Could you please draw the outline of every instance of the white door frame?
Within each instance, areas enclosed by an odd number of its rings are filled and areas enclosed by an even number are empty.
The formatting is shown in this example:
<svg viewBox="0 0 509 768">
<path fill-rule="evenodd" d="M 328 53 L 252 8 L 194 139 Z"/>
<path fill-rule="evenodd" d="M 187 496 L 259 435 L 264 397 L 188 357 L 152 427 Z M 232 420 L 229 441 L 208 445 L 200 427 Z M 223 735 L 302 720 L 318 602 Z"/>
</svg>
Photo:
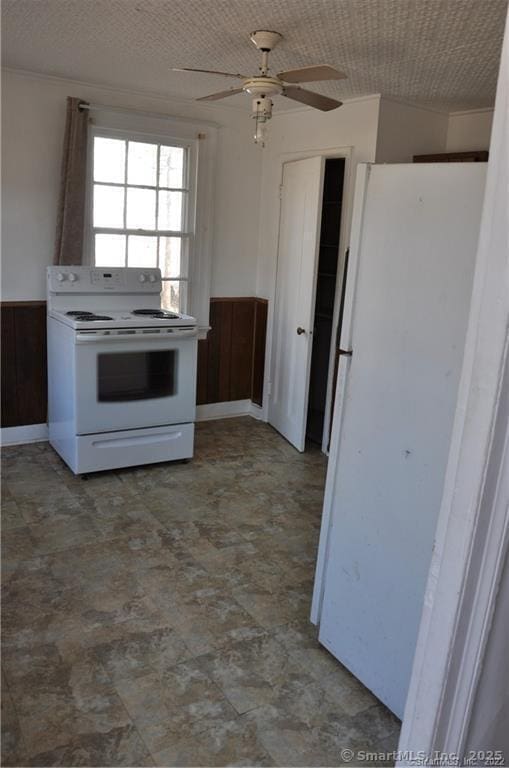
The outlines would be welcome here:
<svg viewBox="0 0 509 768">
<path fill-rule="evenodd" d="M 319 241 L 322 213 L 325 161 L 320 155 L 296 161 L 290 161 L 283 166 L 284 173 L 280 196 L 281 200 L 280 225 L 276 274 L 276 290 L 274 303 L 273 360 L 272 364 L 273 384 L 268 411 L 269 423 L 276 429 L 299 451 L 305 450 L 311 364 L 319 255 Z M 296 326 L 303 326 L 306 332 L 304 339 L 296 341 L 294 358 L 286 356 L 285 347 L 292 342 L 285 334 L 295 332 Z M 294 263 L 292 258 L 293 248 L 302 250 Z M 297 296 L 297 305 L 293 306 L 291 296 Z M 300 234 L 293 240 L 297 227 Z M 281 329 L 286 326 L 282 336 Z M 281 383 L 286 380 L 287 386 Z"/>
<path fill-rule="evenodd" d="M 349 192 L 353 183 L 351 167 L 352 146 L 334 147 L 302 150 L 297 152 L 281 153 L 277 159 L 279 182 L 282 186 L 284 165 L 289 162 L 315 157 L 322 157 L 326 159 L 341 158 L 345 159 L 343 190 L 343 198 L 340 227 L 340 238 L 338 254 L 338 268 L 335 291 L 330 355 L 329 362 L 326 404 L 322 449 L 326 454 L 329 441 L 330 412 L 332 400 L 332 391 L 335 356 L 335 340 L 337 333 L 340 300 L 343 276 L 344 259 L 349 240 L 349 233 L 347 229 L 347 224 L 350 220 L 353 199 Z M 274 377 L 272 354 L 272 345 L 273 323 L 275 308 L 277 269 L 277 260 L 272 289 L 272 299 L 269 303 L 269 309 L 266 356 L 265 361 L 265 375 L 264 390 L 269 398 Z M 276 248 L 276 260 L 279 254 L 279 240 L 281 205 L 281 195 L 279 197 L 278 230 Z M 269 404 L 266 400 L 265 410 L 268 415 L 269 409 Z"/>
<path fill-rule="evenodd" d="M 509 393 L 509 216 L 509 36 L 506 28 L 497 93 L 484 204 L 462 374 L 444 490 L 402 731 L 398 750 L 422 750 L 429 754 L 435 750 L 462 755 L 467 743 L 468 729 L 496 600 L 497 591 L 509 538 L 509 427 L 507 417 Z M 398 765 L 408 765 L 407 759 L 401 759 Z"/>
</svg>

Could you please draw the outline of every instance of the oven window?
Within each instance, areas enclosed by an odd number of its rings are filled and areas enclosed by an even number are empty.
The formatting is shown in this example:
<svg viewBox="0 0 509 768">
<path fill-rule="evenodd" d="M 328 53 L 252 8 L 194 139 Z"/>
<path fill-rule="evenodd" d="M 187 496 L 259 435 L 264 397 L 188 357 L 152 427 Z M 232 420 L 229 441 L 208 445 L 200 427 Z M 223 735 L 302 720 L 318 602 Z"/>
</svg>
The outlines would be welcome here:
<svg viewBox="0 0 509 768">
<path fill-rule="evenodd" d="M 176 371 L 178 351 L 174 350 L 155 351 L 98 354 L 98 402 L 125 402 L 157 398 L 169 397 L 176 394 Z"/>
</svg>

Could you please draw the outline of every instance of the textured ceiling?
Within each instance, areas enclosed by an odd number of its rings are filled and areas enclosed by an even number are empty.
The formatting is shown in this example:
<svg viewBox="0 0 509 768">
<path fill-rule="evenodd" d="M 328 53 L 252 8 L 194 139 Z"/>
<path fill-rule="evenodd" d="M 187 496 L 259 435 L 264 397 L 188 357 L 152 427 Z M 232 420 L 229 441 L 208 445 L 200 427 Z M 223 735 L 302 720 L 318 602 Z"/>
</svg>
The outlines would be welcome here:
<svg viewBox="0 0 509 768">
<path fill-rule="evenodd" d="M 333 97 L 350 98 L 375 93 L 448 111 L 485 107 L 493 104 L 507 0 L 2 0 L 3 63 L 7 66 L 85 81 L 193 98 L 234 86 L 236 81 L 217 76 L 170 72 L 170 67 L 181 66 L 224 70 L 251 74 L 257 71 L 258 53 L 248 38 L 253 29 L 275 29 L 285 37 L 270 57 L 272 72 L 318 63 L 328 63 L 346 72 L 349 79 L 333 83 L 311 84 L 307 87 Z M 244 95 L 227 100 L 231 106 L 243 104 Z M 292 102 L 278 98 L 278 109 L 292 106 Z"/>
</svg>

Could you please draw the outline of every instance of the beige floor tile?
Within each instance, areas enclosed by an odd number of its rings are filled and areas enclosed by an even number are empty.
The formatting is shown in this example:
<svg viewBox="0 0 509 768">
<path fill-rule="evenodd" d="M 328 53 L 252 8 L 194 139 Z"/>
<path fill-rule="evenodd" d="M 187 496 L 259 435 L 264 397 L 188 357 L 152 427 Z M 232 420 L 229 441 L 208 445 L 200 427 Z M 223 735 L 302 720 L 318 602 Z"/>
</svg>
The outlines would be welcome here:
<svg viewBox="0 0 509 768">
<path fill-rule="evenodd" d="M 258 737 L 256 728 L 253 724 L 242 722 L 238 719 L 224 721 L 190 736 L 183 735 L 166 748 L 154 755 L 155 763 L 160 766 L 269 766 L 275 764 Z"/>
<path fill-rule="evenodd" d="M 5 671 L 3 764 L 90 766 L 341 765 L 341 749 L 387 749 L 396 744 L 400 723 L 318 643 L 308 618 L 319 531 L 326 460 L 315 447 L 300 455 L 268 425 L 243 418 L 197 425 L 195 458 L 190 463 L 171 463 L 93 474 L 86 482 L 73 476 L 47 444 L 18 446 L 3 450 L 3 657 Z"/>
</svg>

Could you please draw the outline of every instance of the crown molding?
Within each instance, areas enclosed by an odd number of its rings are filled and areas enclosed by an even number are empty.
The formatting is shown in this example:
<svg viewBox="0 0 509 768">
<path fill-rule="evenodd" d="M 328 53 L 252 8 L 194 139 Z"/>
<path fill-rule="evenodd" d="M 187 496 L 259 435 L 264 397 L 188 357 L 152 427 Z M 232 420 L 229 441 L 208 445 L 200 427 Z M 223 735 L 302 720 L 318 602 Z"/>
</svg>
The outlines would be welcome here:
<svg viewBox="0 0 509 768">
<path fill-rule="evenodd" d="M 382 100 L 398 104 L 420 110 L 431 112 L 449 117 L 456 116 L 470 115 L 480 113 L 493 113 L 494 107 L 489 107 L 477 108 L 466 110 L 450 111 L 437 108 L 427 105 L 422 105 L 410 100 L 399 99 L 396 97 L 381 95 Z"/>
<path fill-rule="evenodd" d="M 305 106 L 301 107 L 290 108 L 280 111 L 273 111 L 272 120 L 288 115 L 294 115 L 300 113 L 316 112 L 312 107 Z M 381 94 L 370 94 L 364 96 L 354 97 L 342 100 L 342 106 L 368 101 L 382 99 Z"/>
<path fill-rule="evenodd" d="M 195 99 L 187 98 L 175 94 L 156 91 L 135 89 L 107 84 L 99 82 L 75 79 L 7 66 L 1 66 L 1 72 L 28 79 L 45 81 L 57 85 L 67 84 L 77 87 L 90 88 L 113 94 L 150 99 L 173 104 L 179 104 L 207 109 L 211 111 L 224 109 L 242 114 L 245 110 L 241 107 L 230 104 L 209 104 L 202 102 L 198 105 Z"/>
<path fill-rule="evenodd" d="M 175 94 L 158 91 L 134 89 L 118 86 L 96 81 L 83 80 L 13 67 L 1 66 L 2 72 L 27 79 L 41 80 L 56 84 L 69 84 L 76 87 L 92 88 L 109 93 L 130 96 L 142 97 L 166 102 L 170 101 L 174 104 L 179 104 L 197 107 L 196 99 L 188 98 Z M 240 114 L 246 114 L 246 109 L 240 106 L 226 103 L 218 104 L 209 104 L 205 102 L 200 102 L 199 107 L 213 111 L 225 109 Z M 306 106 L 277 110 L 272 117 L 289 113 L 309 112 L 313 108 Z M 380 98 L 380 94 L 371 94 L 343 100 L 343 104 L 353 103 L 368 100 Z"/>
<path fill-rule="evenodd" d="M 446 116 L 449 116 L 450 112 L 446 110 L 425 105 L 419 104 L 410 100 L 401 99 L 396 97 L 388 96 L 381 94 L 381 100 L 411 108 L 429 112 Z"/>
<path fill-rule="evenodd" d="M 196 99 L 188 98 L 169 92 L 134 89 L 109 84 L 102 82 L 81 80 L 8 66 L 1 66 L 1 72 L 29 79 L 41 80 L 56 84 L 69 84 L 73 86 L 96 89 L 104 92 L 126 96 L 145 98 L 172 104 L 198 107 Z M 378 99 L 425 111 L 448 116 L 459 116 L 494 112 L 492 107 L 475 108 L 470 110 L 462 110 L 450 111 L 419 104 L 410 100 L 400 99 L 396 97 L 375 93 L 344 99 L 343 105 Z M 247 114 L 246 108 L 229 103 L 211 104 L 200 102 L 199 107 L 209 111 L 226 110 L 239 114 Z M 288 114 L 297 114 L 311 111 L 312 107 L 304 106 L 276 110 L 273 115 L 273 119 Z"/>
<path fill-rule="evenodd" d="M 6 66 L 1 66 L 1 72 L 28 79 L 41 80 L 58 85 L 67 84 L 77 87 L 96 89 L 108 93 L 134 97 L 141 97 L 173 104 L 179 104 L 203 108 L 212 111 L 225 109 L 240 114 L 251 114 L 243 107 L 226 103 L 218 104 L 209 104 L 201 101 L 198 106 L 195 99 L 187 98 L 175 94 L 162 92 L 127 88 L 93 81 L 87 81 L 18 68 Z M 274 111 L 273 117 L 311 111 L 312 107 L 304 106 Z M 380 98 L 380 94 L 370 94 L 343 100 L 343 105 Z"/>
<path fill-rule="evenodd" d="M 466 116 L 476 114 L 484 114 L 486 113 L 493 114 L 494 110 L 494 107 L 487 107 L 483 108 L 479 108 L 468 110 L 463 110 L 450 112 L 448 116 L 453 117 Z"/>
</svg>

